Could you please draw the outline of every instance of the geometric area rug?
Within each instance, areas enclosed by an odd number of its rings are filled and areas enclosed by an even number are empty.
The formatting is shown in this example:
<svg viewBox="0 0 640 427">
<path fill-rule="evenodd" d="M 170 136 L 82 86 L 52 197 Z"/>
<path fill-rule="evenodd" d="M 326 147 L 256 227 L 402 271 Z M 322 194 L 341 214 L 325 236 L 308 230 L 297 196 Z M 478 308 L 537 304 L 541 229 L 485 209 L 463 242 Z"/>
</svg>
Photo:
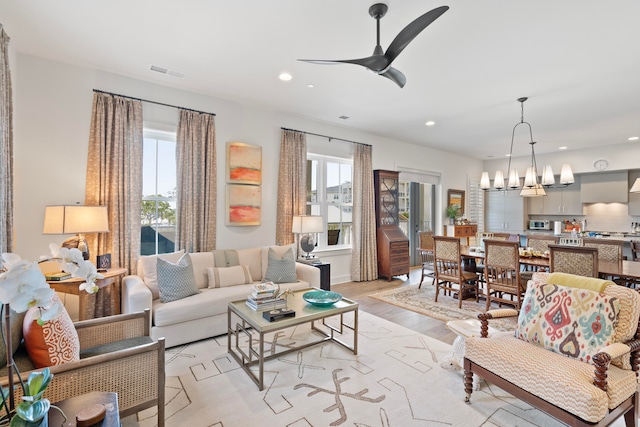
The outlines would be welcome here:
<svg viewBox="0 0 640 427">
<path fill-rule="evenodd" d="M 486 311 L 486 300 L 482 297 L 477 303 L 473 297 L 462 301 L 462 308 L 459 308 L 459 300 L 448 295 L 439 294 L 438 302 L 435 302 L 435 287 L 427 282 L 420 289 L 417 285 L 406 286 L 369 295 L 369 297 L 444 321 L 463 319 L 477 319 L 477 315 Z M 517 317 L 509 317 L 490 320 L 490 326 L 502 331 L 510 331 L 515 329 L 517 322 Z M 492 308 L 499 308 L 496 304 L 492 303 Z M 504 307 L 511 308 L 511 306 L 507 305 Z"/>
<path fill-rule="evenodd" d="M 461 372 L 441 367 L 440 362 L 451 353 L 451 346 L 367 313 L 359 311 L 358 355 L 334 343 L 327 342 L 272 359 L 265 364 L 265 387 L 262 392 L 228 354 L 226 335 L 166 349 L 166 426 L 211 427 L 277 426 L 300 427 L 342 426 L 357 427 L 470 426 L 560 426 L 555 420 L 490 384 L 480 381 L 480 389 L 473 392 L 470 405 L 463 402 L 465 396 Z M 313 334 L 307 324 L 275 333 L 267 341 L 266 349 L 279 350 L 307 341 Z M 121 420 L 123 427 L 156 425 L 156 410 L 152 408 Z M 351 336 L 346 336 L 342 341 L 352 343 Z"/>
</svg>

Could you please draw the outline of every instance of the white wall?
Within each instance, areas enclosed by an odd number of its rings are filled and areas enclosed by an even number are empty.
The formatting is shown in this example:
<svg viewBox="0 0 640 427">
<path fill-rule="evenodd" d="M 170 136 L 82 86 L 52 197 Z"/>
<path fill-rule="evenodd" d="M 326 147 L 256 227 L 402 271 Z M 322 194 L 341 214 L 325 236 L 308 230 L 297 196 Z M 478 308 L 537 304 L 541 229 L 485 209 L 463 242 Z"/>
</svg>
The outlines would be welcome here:
<svg viewBox="0 0 640 427">
<path fill-rule="evenodd" d="M 398 166 L 441 173 L 442 192 L 439 209 L 444 219 L 443 199 L 448 188 L 466 189 L 467 176 L 480 176 L 482 162 L 329 124 L 244 105 L 237 102 L 150 83 L 98 70 L 88 69 L 18 53 L 14 76 L 15 92 L 15 218 L 16 252 L 31 260 L 48 252 L 48 243 L 61 243 L 67 236 L 42 235 L 44 206 L 54 204 L 71 204 L 84 201 L 87 148 L 93 88 L 101 90 L 216 113 L 216 129 L 218 176 L 218 200 L 217 245 L 219 249 L 251 247 L 275 243 L 277 176 L 281 127 L 328 135 L 373 145 L 373 167 L 395 170 Z M 225 192 L 225 144 L 230 141 L 239 141 L 263 146 L 263 196 L 262 225 L 254 227 L 226 227 L 224 220 Z M 145 121 L 173 125 L 177 122 L 177 110 L 143 103 Z M 340 281 L 348 280 L 350 269 L 350 257 L 341 251 L 326 259 L 332 263 L 332 277 Z"/>
</svg>

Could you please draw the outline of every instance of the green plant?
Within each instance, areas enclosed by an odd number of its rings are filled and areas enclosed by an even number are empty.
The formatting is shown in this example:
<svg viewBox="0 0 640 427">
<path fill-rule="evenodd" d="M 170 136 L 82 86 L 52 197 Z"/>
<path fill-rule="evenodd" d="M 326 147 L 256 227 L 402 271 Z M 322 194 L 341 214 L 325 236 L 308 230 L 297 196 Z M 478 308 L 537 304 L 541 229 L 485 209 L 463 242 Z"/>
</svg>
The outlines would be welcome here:
<svg viewBox="0 0 640 427">
<path fill-rule="evenodd" d="M 457 217 L 459 208 L 458 207 L 454 205 L 451 205 L 447 207 L 447 217 L 454 219 Z"/>
<path fill-rule="evenodd" d="M 50 404 L 49 400 L 42 397 L 53 376 L 48 367 L 39 372 L 34 372 L 30 374 L 26 382 L 21 384 L 24 391 L 23 400 L 16 407 L 10 422 L 10 427 L 27 427 L 39 425 L 47 415 L 50 408 L 58 408 Z M 0 407 L 6 405 L 9 391 L 6 387 L 2 391 L 4 398 L 0 403 Z M 3 420 L 6 422 L 7 418 Z"/>
</svg>

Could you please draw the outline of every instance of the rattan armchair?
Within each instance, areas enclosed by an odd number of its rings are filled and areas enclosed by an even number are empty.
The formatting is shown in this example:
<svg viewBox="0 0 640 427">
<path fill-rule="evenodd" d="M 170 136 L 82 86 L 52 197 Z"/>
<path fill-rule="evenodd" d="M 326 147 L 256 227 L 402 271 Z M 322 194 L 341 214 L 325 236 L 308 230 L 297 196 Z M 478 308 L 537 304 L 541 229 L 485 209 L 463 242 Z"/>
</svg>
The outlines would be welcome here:
<svg viewBox="0 0 640 427">
<path fill-rule="evenodd" d="M 81 352 L 81 360 L 50 367 L 51 373 L 55 375 L 44 395 L 53 403 L 93 391 L 117 392 L 120 417 L 125 417 L 154 406 L 158 408 L 157 426 L 164 427 L 164 405 L 165 371 L 164 338 L 153 341 L 150 335 L 150 311 L 110 316 L 73 323 L 79 336 Z M 0 379 L 0 386 L 7 387 L 9 377 L 5 376 Z M 16 399 L 20 398 L 21 388 L 16 386 Z M 26 380 L 30 372 L 21 372 L 21 376 Z"/>
</svg>

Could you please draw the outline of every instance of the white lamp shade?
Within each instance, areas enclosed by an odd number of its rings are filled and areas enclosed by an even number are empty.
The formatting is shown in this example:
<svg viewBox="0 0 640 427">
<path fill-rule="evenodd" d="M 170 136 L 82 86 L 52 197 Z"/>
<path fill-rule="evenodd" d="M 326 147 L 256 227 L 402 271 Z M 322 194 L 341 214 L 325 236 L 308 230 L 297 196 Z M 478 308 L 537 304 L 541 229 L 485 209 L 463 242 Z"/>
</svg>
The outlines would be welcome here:
<svg viewBox="0 0 640 427">
<path fill-rule="evenodd" d="M 520 185 L 520 178 L 517 169 L 513 169 L 509 172 L 508 187 L 514 189 L 519 187 Z"/>
<path fill-rule="evenodd" d="M 631 193 L 640 193 L 640 178 L 637 178 L 629 191 Z"/>
<path fill-rule="evenodd" d="M 106 206 L 94 206 L 70 205 L 68 206 L 46 206 L 45 213 L 43 234 L 65 234 L 88 233 L 96 233 L 109 232 L 108 212 Z"/>
<path fill-rule="evenodd" d="M 561 169 L 560 184 L 568 185 L 574 183 L 575 181 L 573 173 L 571 167 L 568 163 L 564 163 L 566 164 L 563 164 Z"/>
<path fill-rule="evenodd" d="M 322 216 L 294 216 L 292 224 L 292 232 L 298 234 L 312 233 L 316 233 L 323 232 L 324 225 Z"/>
<path fill-rule="evenodd" d="M 488 172 L 482 172 L 482 173 L 480 181 L 480 189 L 484 190 L 488 190 L 490 187 L 490 180 Z"/>
<path fill-rule="evenodd" d="M 550 186 L 555 184 L 555 179 L 553 173 L 552 167 L 550 165 L 546 165 L 543 169 L 541 184 L 544 186 Z"/>
<path fill-rule="evenodd" d="M 520 196 L 525 197 L 533 197 L 546 196 L 546 193 L 543 186 L 540 184 L 536 184 L 532 187 L 523 187 L 523 188 L 520 193 Z"/>
<path fill-rule="evenodd" d="M 537 185 L 537 174 L 536 170 L 532 167 L 528 167 L 530 168 L 527 168 L 524 183 L 524 187 L 531 188 Z"/>
<path fill-rule="evenodd" d="M 497 189 L 503 189 L 505 186 L 504 177 L 502 171 L 498 170 L 495 174 L 494 181 L 494 188 Z"/>
</svg>

